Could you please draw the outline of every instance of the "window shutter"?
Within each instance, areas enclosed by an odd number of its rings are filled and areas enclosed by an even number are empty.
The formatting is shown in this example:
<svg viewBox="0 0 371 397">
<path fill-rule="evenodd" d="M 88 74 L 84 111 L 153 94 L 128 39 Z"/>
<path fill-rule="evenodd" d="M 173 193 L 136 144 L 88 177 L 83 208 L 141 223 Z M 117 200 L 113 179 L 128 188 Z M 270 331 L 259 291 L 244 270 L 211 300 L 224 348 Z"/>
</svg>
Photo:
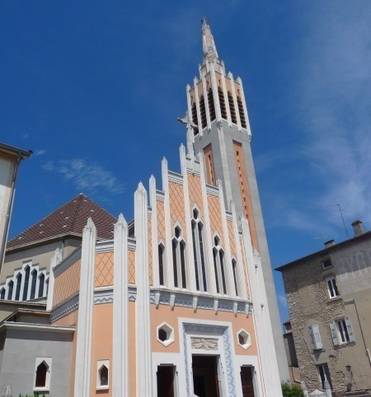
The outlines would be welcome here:
<svg viewBox="0 0 371 397">
<path fill-rule="evenodd" d="M 347 317 L 346 316 L 345 321 L 349 337 L 350 338 L 350 342 L 355 342 L 355 338 L 351 323 L 349 318 Z"/>
<path fill-rule="evenodd" d="M 334 346 L 335 346 L 339 345 L 339 341 L 338 337 L 337 328 L 335 321 L 334 321 L 330 323 L 330 326 L 331 334 Z"/>
<path fill-rule="evenodd" d="M 313 324 L 310 326 L 309 327 L 312 340 L 313 348 L 315 350 L 319 350 L 323 348 L 323 343 L 322 345 L 321 337 L 318 324 Z"/>
</svg>

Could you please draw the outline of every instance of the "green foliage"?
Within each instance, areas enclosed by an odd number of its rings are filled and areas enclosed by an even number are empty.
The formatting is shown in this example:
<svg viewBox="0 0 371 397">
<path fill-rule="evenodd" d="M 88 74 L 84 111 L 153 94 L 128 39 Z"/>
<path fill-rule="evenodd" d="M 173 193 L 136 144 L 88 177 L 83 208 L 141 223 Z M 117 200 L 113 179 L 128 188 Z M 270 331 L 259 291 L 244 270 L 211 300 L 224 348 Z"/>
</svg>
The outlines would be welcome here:
<svg viewBox="0 0 371 397">
<path fill-rule="evenodd" d="M 304 393 L 302 389 L 299 385 L 293 384 L 285 383 L 283 384 L 282 385 L 282 389 L 283 397 L 304 397 Z"/>
</svg>

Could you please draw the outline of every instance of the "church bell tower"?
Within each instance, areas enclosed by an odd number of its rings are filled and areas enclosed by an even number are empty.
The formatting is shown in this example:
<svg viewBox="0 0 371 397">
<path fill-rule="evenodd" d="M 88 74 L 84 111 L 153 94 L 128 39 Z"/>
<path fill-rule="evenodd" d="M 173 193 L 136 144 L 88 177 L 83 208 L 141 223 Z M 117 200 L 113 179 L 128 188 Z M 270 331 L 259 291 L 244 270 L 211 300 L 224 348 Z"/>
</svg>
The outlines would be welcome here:
<svg viewBox="0 0 371 397">
<path fill-rule="evenodd" d="M 288 379 L 288 369 L 281 328 L 275 289 L 261 207 L 251 148 L 251 140 L 252 136 L 249 121 L 247 108 L 242 81 L 239 77 L 235 79 L 231 72 L 227 73 L 224 63 L 219 56 L 209 24 L 203 19 L 202 24 L 202 37 L 203 61 L 199 68 L 199 78 L 195 77 L 192 85 L 187 85 L 187 118 L 190 126 L 187 138 L 189 151 L 191 156 L 202 157 L 205 165 L 206 180 L 209 185 L 216 185 L 219 179 L 223 184 L 226 210 L 230 210 L 233 201 L 239 219 L 244 218 L 248 220 L 253 248 L 261 257 L 262 269 L 275 342 L 276 353 L 279 360 L 280 376 L 282 381 Z"/>
</svg>

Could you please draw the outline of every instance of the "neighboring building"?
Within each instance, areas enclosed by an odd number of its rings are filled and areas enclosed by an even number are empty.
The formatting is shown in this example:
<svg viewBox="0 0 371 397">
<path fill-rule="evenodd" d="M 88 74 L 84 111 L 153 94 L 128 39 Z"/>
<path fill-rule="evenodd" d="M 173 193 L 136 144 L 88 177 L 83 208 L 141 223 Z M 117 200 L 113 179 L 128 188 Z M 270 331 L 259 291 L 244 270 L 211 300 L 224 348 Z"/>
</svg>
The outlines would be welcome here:
<svg viewBox="0 0 371 397">
<path fill-rule="evenodd" d="M 81 247 L 81 239 L 83 227 L 90 216 L 96 224 L 98 239 L 111 239 L 113 235 L 113 225 L 116 221 L 113 216 L 92 201 L 85 194 L 80 194 L 67 203 L 57 209 L 47 216 L 18 235 L 8 243 L 3 268 L 0 274 L 0 300 L 15 301 L 25 301 L 46 298 L 48 289 L 50 266 L 55 254 L 56 249 L 58 249 L 59 261 L 68 256 Z"/>
<path fill-rule="evenodd" d="M 290 377 L 291 382 L 301 383 L 301 379 L 300 374 L 294 341 L 291 324 L 290 321 L 287 321 L 283 324 L 284 328 L 284 333 L 283 335 L 284 339 L 284 343 L 286 354 L 288 360 L 288 364 Z"/>
<path fill-rule="evenodd" d="M 288 373 L 282 337 L 277 329 L 274 333 L 276 303 L 272 294 L 272 278 L 250 147 L 251 136 L 241 80 L 225 73 L 224 65 L 218 56 L 209 25 L 204 20 L 202 30 L 204 57 L 199 80 L 195 78 L 193 87 L 187 87 L 188 111 L 184 121 L 187 127 L 187 148 L 180 146 L 180 173 L 168 170 L 166 158 L 162 160 L 161 190 L 152 175 L 149 181 L 149 191 L 140 183 L 134 195 L 134 222 L 128 225 L 121 214 L 115 225 L 113 238 L 97 241 L 98 220 L 89 219 L 83 231 L 81 247 L 62 259 L 57 251 L 53 257 L 49 278 L 49 324 L 39 310 L 23 311 L 3 322 L 0 386 L 14 393 L 47 392 L 54 397 L 70 396 L 79 397 L 104 396 L 121 397 L 179 397 L 196 395 L 200 397 L 282 397 L 278 358 Z M 25 350 L 22 366 L 19 358 Z"/>
<path fill-rule="evenodd" d="M 289 315 L 301 376 L 309 391 L 325 388 L 327 382 L 336 396 L 343 396 L 345 392 L 362 393 L 353 395 L 371 396 L 371 232 L 364 232 L 361 221 L 353 222 L 354 237 L 336 244 L 333 240 L 326 243 L 324 249 L 289 263 L 277 269 L 282 272 L 287 296 Z"/>
<path fill-rule="evenodd" d="M 15 192 L 15 184 L 19 165 L 22 160 L 30 156 L 32 152 L 15 147 L 0 143 L 0 272 L 2 266 L 5 250 L 11 215 L 12 208 Z"/>
</svg>

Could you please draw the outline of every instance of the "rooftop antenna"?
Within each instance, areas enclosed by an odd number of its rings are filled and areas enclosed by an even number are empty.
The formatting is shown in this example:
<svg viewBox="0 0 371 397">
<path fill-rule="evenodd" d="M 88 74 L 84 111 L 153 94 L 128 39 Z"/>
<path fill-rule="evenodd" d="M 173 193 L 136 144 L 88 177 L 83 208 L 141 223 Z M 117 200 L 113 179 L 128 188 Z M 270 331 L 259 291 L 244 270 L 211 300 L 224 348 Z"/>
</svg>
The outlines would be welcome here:
<svg viewBox="0 0 371 397">
<path fill-rule="evenodd" d="M 338 209 L 342 222 L 344 229 L 345 233 L 345 237 L 349 237 L 349 233 L 347 228 L 345 222 L 342 209 L 341 205 L 338 203 L 336 203 L 336 205 Z"/>
</svg>

